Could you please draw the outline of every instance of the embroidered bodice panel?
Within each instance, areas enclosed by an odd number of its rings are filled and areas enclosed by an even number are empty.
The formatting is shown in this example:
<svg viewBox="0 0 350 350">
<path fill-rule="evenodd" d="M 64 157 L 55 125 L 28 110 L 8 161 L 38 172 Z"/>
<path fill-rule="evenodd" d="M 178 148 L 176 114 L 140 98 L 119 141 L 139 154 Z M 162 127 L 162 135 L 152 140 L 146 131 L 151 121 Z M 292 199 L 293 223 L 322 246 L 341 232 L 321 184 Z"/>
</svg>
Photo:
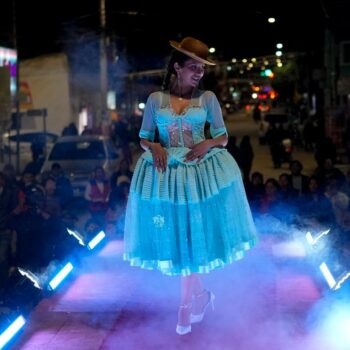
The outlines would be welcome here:
<svg viewBox="0 0 350 350">
<path fill-rule="evenodd" d="M 189 102 L 189 104 L 181 114 L 176 114 L 171 105 L 169 92 L 163 91 L 152 93 L 148 98 L 144 112 L 143 120 L 139 136 L 153 142 L 154 138 L 155 129 L 158 128 L 159 134 L 159 142 L 165 147 L 189 147 L 202 141 L 205 139 L 204 129 L 206 121 L 210 123 L 210 131 L 213 138 L 225 134 L 227 134 L 222 115 L 221 108 L 215 94 L 210 91 L 205 91 L 195 90 Z"/>
</svg>

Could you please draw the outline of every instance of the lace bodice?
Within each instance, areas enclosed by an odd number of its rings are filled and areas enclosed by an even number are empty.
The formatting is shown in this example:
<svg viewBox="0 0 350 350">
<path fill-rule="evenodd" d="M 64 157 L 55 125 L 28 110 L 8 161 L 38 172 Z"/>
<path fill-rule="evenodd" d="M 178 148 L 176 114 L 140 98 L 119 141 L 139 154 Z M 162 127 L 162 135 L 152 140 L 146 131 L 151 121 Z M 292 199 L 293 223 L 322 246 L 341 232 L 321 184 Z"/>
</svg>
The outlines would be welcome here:
<svg viewBox="0 0 350 350">
<path fill-rule="evenodd" d="M 220 105 L 214 93 L 210 91 L 195 90 L 188 106 L 180 115 L 176 114 L 171 106 L 169 92 L 163 91 L 152 93 L 148 98 L 144 112 L 142 125 L 139 136 L 153 142 L 156 127 L 158 128 L 159 134 L 159 142 L 165 147 L 189 147 L 202 141 L 205 139 L 204 129 L 206 121 L 210 123 L 210 133 L 213 138 L 220 136 L 227 133 L 223 119 Z"/>
</svg>

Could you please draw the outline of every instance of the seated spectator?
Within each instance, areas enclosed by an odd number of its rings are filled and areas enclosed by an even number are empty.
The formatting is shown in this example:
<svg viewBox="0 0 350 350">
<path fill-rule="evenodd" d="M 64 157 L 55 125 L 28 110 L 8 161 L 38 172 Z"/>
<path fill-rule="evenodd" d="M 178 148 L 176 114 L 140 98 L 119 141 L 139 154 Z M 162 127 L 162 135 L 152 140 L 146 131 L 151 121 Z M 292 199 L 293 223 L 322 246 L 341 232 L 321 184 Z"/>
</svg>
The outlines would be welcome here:
<svg viewBox="0 0 350 350">
<path fill-rule="evenodd" d="M 73 196 L 73 189 L 70 181 L 66 176 L 65 178 L 63 170 L 61 167 L 59 163 L 53 163 L 51 167 L 51 170 L 48 175 L 54 179 L 56 184 L 56 186 L 55 195 L 59 198 L 61 207 L 64 208 L 66 207 L 68 203 L 72 200 Z"/>
<path fill-rule="evenodd" d="M 325 158 L 323 163 L 321 167 L 319 167 L 315 170 L 314 175 L 318 177 L 320 182 L 324 189 L 327 184 L 331 178 L 337 180 L 338 185 L 341 189 L 342 188 L 346 186 L 346 178 L 342 171 L 335 167 L 332 158 L 328 157 L 326 158 Z"/>
<path fill-rule="evenodd" d="M 118 170 L 112 174 L 111 179 L 111 187 L 112 191 L 115 187 L 119 186 L 120 183 L 125 182 L 131 183 L 132 176 L 133 174 L 131 170 L 130 169 L 130 164 L 127 159 L 122 159 L 120 162 Z"/>
<path fill-rule="evenodd" d="M 265 191 L 260 203 L 260 210 L 259 210 L 261 214 L 267 214 L 267 213 L 277 217 L 279 216 L 278 209 L 281 203 L 280 196 L 280 187 L 278 183 L 275 179 L 271 178 L 270 178 L 266 180 L 265 185 Z"/>
<path fill-rule="evenodd" d="M 296 200 L 298 196 L 298 191 L 294 188 L 293 187 L 290 182 L 290 178 L 289 174 L 285 173 L 281 173 L 279 177 L 280 193 L 281 200 L 284 201 L 290 205 L 294 205 L 296 204 Z"/>
<path fill-rule="evenodd" d="M 110 185 L 108 180 L 102 167 L 96 167 L 92 175 L 92 179 L 89 182 L 86 188 L 85 193 L 85 199 L 89 201 L 89 206 L 91 214 L 99 220 L 101 221 L 101 225 L 104 220 L 104 216 L 108 208 L 108 200 L 110 192 Z"/>
<path fill-rule="evenodd" d="M 334 226 L 335 221 L 335 217 L 333 211 L 332 205 L 328 198 L 324 194 L 321 189 L 318 178 L 313 176 L 308 179 L 308 192 L 301 198 L 300 198 L 298 210 L 299 217 L 300 217 L 303 224 L 317 226 L 322 225 L 320 226 L 330 227 Z"/>
<path fill-rule="evenodd" d="M 349 207 L 349 197 L 344 193 L 339 190 L 338 178 L 330 178 L 327 183 L 326 188 L 325 196 L 329 199 L 331 203 L 333 208 L 333 212 L 335 216 L 336 222 L 341 229 L 345 231 L 350 231 L 350 214 L 348 209 Z"/>
<path fill-rule="evenodd" d="M 303 166 L 301 162 L 297 160 L 295 160 L 290 163 L 290 167 L 291 174 L 289 175 L 290 179 L 290 183 L 293 188 L 297 190 L 299 196 L 300 195 L 304 194 L 307 192 L 308 188 L 308 177 L 302 174 Z"/>
<path fill-rule="evenodd" d="M 113 234 L 118 236 L 122 236 L 124 231 L 125 213 L 129 192 L 130 186 L 130 182 L 122 182 L 116 187 L 111 192 L 109 200 L 109 208 L 106 217 L 109 224 L 109 229 Z"/>
<path fill-rule="evenodd" d="M 245 182 L 245 187 L 247 195 L 252 211 L 256 211 L 260 207 L 260 203 L 263 196 L 265 192 L 264 180 L 263 175 L 259 172 L 254 172 L 251 176 L 251 182 Z"/>
</svg>

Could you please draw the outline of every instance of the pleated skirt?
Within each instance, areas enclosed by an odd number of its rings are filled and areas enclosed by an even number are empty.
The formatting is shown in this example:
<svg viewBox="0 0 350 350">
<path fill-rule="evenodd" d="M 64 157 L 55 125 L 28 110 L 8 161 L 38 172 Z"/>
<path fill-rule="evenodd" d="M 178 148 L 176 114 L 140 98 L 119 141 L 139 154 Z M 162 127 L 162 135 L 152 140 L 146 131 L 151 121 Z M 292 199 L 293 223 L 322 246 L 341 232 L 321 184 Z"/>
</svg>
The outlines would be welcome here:
<svg viewBox="0 0 350 350">
<path fill-rule="evenodd" d="M 124 235 L 124 260 L 129 261 L 131 265 L 147 269 L 156 269 L 167 275 L 188 275 L 192 273 L 206 273 L 242 258 L 245 252 L 256 244 L 257 238 L 255 227 L 243 184 L 240 170 L 236 162 L 226 149 L 214 148 L 199 162 L 184 162 L 185 156 L 189 149 L 184 147 L 168 148 L 168 163 L 165 172 L 158 172 L 154 167 L 151 152 L 144 152 L 137 162 L 131 184 L 126 213 Z"/>
</svg>

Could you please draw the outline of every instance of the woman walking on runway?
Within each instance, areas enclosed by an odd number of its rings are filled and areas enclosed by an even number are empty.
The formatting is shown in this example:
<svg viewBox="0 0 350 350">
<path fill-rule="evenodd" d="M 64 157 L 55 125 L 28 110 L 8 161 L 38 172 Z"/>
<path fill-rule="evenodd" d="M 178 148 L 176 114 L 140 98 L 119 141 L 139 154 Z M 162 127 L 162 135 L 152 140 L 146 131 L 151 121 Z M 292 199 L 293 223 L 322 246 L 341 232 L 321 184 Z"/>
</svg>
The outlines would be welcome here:
<svg viewBox="0 0 350 350">
<path fill-rule="evenodd" d="M 205 66 L 216 64 L 208 58 L 209 52 L 207 45 L 196 39 L 187 36 L 180 42 L 170 41 L 170 45 L 175 49 L 171 56 L 163 90 L 151 94 L 148 98 L 139 135 L 141 139 L 141 145 L 145 151 L 137 162 L 132 180 L 126 214 L 124 259 L 129 261 L 131 265 L 149 269 L 158 269 L 164 274 L 181 276 L 181 299 L 178 314 L 177 333 L 182 335 L 191 332 L 191 324 L 202 320 L 207 306 L 214 302 L 214 294 L 203 287 L 200 275 L 230 263 L 243 257 L 245 251 L 254 246 L 256 242 L 256 232 L 243 184 L 240 170 L 236 162 L 224 147 L 227 143 L 227 133 L 224 123 L 220 106 L 214 92 L 198 90 L 198 85 L 204 74 Z M 205 139 L 204 128 L 207 121 L 210 125 L 211 139 Z M 157 128 L 159 133 L 159 141 L 155 142 L 154 137 Z"/>
</svg>

